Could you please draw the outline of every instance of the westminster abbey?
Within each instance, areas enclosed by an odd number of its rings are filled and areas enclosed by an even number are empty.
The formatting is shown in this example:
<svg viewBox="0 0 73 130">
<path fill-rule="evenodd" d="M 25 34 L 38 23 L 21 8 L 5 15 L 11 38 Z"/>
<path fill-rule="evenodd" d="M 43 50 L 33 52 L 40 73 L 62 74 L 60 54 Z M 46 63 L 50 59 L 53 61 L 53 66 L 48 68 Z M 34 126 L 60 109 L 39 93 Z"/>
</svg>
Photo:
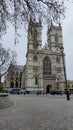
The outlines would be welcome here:
<svg viewBox="0 0 73 130">
<path fill-rule="evenodd" d="M 28 28 L 28 37 L 27 50 L 26 59 L 26 63 L 23 69 L 22 78 L 22 87 L 23 87 L 28 90 L 32 92 L 38 92 L 36 91 L 46 92 L 48 93 L 52 90 L 57 90 L 64 91 L 65 88 L 64 87 L 65 76 L 64 72 L 65 66 L 65 55 L 61 48 L 63 48 L 63 41 L 62 32 L 62 28 L 60 24 L 58 26 L 54 26 L 52 23 L 51 26 L 47 28 L 47 42 L 43 48 L 42 47 L 42 26 L 40 21 L 36 23 L 37 22 L 32 22 L 32 20 L 30 20 Z"/>
</svg>

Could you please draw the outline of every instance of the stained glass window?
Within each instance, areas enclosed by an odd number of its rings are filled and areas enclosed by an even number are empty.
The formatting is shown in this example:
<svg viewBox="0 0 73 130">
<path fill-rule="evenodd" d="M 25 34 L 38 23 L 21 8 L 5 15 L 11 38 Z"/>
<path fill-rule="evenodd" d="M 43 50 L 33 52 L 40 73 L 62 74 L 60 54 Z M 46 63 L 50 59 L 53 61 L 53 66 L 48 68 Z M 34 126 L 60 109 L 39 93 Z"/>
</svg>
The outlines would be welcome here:
<svg viewBox="0 0 73 130">
<path fill-rule="evenodd" d="M 58 42 L 58 34 L 55 34 L 55 42 Z"/>
<path fill-rule="evenodd" d="M 44 58 L 43 63 L 43 74 L 49 74 L 50 76 L 51 72 L 51 61 L 49 57 L 48 56 Z"/>
</svg>

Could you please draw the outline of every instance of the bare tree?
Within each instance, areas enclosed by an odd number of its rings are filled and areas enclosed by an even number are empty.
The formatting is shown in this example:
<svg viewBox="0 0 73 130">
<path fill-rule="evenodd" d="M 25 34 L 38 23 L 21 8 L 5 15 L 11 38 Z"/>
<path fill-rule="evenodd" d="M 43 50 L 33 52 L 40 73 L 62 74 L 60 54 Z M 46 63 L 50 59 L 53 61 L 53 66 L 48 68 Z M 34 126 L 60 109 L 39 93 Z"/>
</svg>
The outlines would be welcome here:
<svg viewBox="0 0 73 130">
<path fill-rule="evenodd" d="M 66 0 L 0 0 L 0 35 L 2 35 L 4 31 L 5 32 L 6 32 L 7 26 L 7 22 L 11 22 L 15 27 L 15 31 L 16 33 L 20 25 L 21 27 L 22 23 L 24 25 L 29 22 L 30 18 L 31 17 L 34 22 L 35 20 L 40 18 L 38 17 L 41 17 L 41 20 L 44 21 L 44 20 L 48 22 L 49 23 L 53 20 L 54 22 L 58 22 L 61 17 L 64 16 L 65 8 L 65 6 L 64 1 Z"/>
<path fill-rule="evenodd" d="M 15 60 L 16 54 L 15 52 L 10 50 L 11 49 L 6 50 L 2 45 L 1 43 L 0 45 L 0 82 L 1 84 L 1 79 L 7 72 L 9 65 L 12 64 L 14 65 L 16 62 L 16 58 Z"/>
</svg>

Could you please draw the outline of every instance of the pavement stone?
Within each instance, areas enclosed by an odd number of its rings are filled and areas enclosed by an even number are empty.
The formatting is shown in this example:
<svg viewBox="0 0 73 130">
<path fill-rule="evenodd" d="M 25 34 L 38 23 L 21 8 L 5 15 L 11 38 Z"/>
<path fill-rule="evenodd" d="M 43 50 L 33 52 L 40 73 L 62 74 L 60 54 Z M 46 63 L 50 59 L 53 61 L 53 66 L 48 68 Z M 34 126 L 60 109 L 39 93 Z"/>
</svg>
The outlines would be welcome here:
<svg viewBox="0 0 73 130">
<path fill-rule="evenodd" d="M 11 99 L 14 103 L 14 105 L 8 108 L 2 109 L 0 111 L 0 130 L 73 130 L 73 96 L 70 97 L 70 101 L 67 101 L 66 96 L 66 95 L 61 96 L 57 95 L 53 96 L 54 95 L 36 95 L 32 94 L 34 95 L 9 95 Z"/>
<path fill-rule="evenodd" d="M 13 105 L 13 102 L 8 95 L 8 94 L 1 93 L 3 94 L 1 94 L 0 92 L 0 110 L 4 108 L 6 108 Z M 3 95 L 4 95 L 4 96 L 3 97 Z"/>
</svg>

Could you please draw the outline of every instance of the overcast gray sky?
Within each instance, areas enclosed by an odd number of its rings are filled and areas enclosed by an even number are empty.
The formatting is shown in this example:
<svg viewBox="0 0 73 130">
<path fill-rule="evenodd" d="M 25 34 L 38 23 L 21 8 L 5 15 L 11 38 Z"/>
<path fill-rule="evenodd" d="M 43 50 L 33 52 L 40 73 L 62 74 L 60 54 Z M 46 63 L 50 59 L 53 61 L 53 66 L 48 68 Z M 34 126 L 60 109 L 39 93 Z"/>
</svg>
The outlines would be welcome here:
<svg viewBox="0 0 73 130">
<path fill-rule="evenodd" d="M 66 13 L 66 16 L 62 23 L 63 35 L 63 41 L 65 53 L 66 57 L 65 55 L 66 62 L 67 78 L 73 80 L 73 15 L 72 17 L 73 11 L 73 6 L 72 2 L 71 4 L 68 3 L 67 5 L 68 9 Z M 26 59 L 27 45 L 27 35 L 24 30 L 25 29 L 21 29 L 20 31 L 21 33 L 21 37 L 19 38 L 19 42 L 16 46 L 14 43 L 14 30 L 12 26 L 11 25 L 8 29 L 7 34 L 4 36 L 2 41 L 1 41 L 4 47 L 9 48 L 10 48 L 16 51 L 17 55 L 17 63 L 21 65 L 24 65 L 26 63 Z M 43 38 L 42 40 L 43 46 L 46 40 L 45 34 L 43 34 Z"/>
<path fill-rule="evenodd" d="M 66 62 L 67 77 L 68 79 L 72 79 L 73 81 L 73 14 L 72 16 L 73 12 L 73 3 L 68 4 L 70 3 L 67 4 L 68 9 L 66 13 L 66 17 L 63 22 L 62 29 L 63 27 L 63 41 L 65 52 L 66 58 L 65 56 Z"/>
</svg>

